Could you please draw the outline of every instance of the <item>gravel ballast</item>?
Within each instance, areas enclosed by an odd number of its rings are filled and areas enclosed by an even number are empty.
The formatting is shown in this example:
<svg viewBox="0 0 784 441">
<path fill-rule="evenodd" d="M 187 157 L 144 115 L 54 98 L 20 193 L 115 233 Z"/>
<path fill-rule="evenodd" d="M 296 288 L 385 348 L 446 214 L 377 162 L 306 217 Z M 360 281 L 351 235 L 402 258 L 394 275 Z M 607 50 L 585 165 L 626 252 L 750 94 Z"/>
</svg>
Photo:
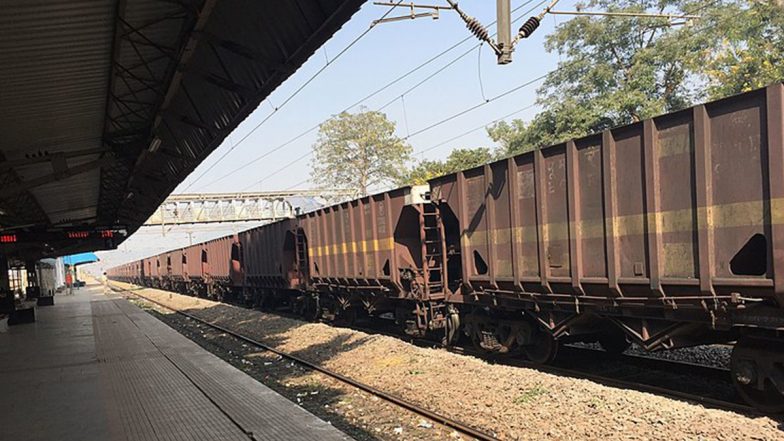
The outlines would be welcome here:
<svg viewBox="0 0 784 441">
<path fill-rule="evenodd" d="M 489 364 L 483 360 L 442 350 L 418 347 L 395 338 L 316 323 L 308 323 L 289 318 L 153 289 L 141 289 L 139 294 L 244 334 L 283 351 L 289 352 L 342 374 L 488 432 L 502 439 L 575 439 L 676 440 L 765 440 L 784 439 L 784 433 L 779 429 L 780 421 L 767 417 L 752 417 L 637 391 L 612 388 L 586 380 L 561 377 L 525 368 Z M 414 434 L 396 426 L 390 433 L 387 423 L 379 439 L 444 439 L 448 432 L 441 430 Z M 118 287 L 129 288 L 127 284 L 115 283 Z M 373 417 L 363 412 L 362 418 Z"/>
</svg>

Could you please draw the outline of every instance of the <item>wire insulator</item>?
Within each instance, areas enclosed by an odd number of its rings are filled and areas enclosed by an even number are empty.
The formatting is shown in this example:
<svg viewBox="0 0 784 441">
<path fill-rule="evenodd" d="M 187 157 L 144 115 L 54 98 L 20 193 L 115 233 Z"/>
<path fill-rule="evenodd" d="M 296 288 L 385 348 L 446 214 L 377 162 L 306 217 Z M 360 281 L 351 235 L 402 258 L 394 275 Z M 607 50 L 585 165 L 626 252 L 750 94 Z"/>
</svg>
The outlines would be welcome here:
<svg viewBox="0 0 784 441">
<path fill-rule="evenodd" d="M 540 25 L 540 20 L 537 16 L 532 16 L 520 27 L 518 35 L 522 38 L 528 38 Z"/>
<path fill-rule="evenodd" d="M 489 38 L 489 33 L 485 27 L 475 18 L 470 16 L 465 18 L 467 28 L 479 39 L 486 42 L 491 40 Z"/>
</svg>

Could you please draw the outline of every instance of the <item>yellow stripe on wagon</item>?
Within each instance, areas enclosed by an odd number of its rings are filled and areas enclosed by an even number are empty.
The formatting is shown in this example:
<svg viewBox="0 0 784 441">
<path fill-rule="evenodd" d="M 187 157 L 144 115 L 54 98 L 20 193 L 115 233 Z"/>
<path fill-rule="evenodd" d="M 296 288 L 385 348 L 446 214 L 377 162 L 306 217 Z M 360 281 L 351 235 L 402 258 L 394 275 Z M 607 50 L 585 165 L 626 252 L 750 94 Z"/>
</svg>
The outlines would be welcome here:
<svg viewBox="0 0 784 441">
<path fill-rule="evenodd" d="M 364 241 L 352 242 L 344 242 L 336 244 L 309 248 L 310 252 L 315 257 L 331 255 L 338 255 L 350 253 L 356 253 L 360 251 L 363 253 L 385 251 L 390 251 L 394 249 L 394 238 L 391 237 L 386 239 L 372 239 Z"/>
<path fill-rule="evenodd" d="M 716 229 L 740 227 L 754 227 L 766 225 L 784 225 L 784 198 L 770 199 L 769 207 L 764 201 L 752 201 L 715 205 L 708 207 L 698 207 L 696 211 L 692 208 L 614 217 L 607 223 L 614 238 L 647 234 L 646 225 L 655 225 L 658 233 L 677 233 L 695 231 L 703 224 L 710 229 Z M 575 222 L 555 222 L 542 225 L 543 237 L 548 241 L 569 241 L 569 227 L 573 225 L 582 239 L 596 239 L 605 237 L 605 219 L 594 219 Z M 537 241 L 538 235 L 537 226 L 521 226 L 523 227 L 489 229 L 490 241 L 493 245 L 503 245 L 511 242 L 528 243 Z M 488 245 L 488 230 L 475 230 L 461 233 L 461 242 L 464 247 L 472 246 L 476 247 Z"/>
</svg>

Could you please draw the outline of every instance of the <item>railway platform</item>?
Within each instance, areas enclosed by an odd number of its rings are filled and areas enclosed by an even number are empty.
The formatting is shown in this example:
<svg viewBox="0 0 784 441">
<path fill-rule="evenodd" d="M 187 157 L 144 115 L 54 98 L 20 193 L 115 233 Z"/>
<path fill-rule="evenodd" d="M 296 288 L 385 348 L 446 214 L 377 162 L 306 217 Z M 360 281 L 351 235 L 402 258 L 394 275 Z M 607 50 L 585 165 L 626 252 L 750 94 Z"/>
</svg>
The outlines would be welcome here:
<svg viewBox="0 0 784 441">
<path fill-rule="evenodd" d="M 103 294 L 103 287 L 93 285 L 79 290 L 72 296 L 58 296 L 55 306 L 38 308 L 36 323 L 15 326 L 0 335 L 0 423 L 3 439 L 16 440 L 283 440 L 347 440 L 346 435 L 205 350 L 129 302 L 116 296 Z"/>
</svg>

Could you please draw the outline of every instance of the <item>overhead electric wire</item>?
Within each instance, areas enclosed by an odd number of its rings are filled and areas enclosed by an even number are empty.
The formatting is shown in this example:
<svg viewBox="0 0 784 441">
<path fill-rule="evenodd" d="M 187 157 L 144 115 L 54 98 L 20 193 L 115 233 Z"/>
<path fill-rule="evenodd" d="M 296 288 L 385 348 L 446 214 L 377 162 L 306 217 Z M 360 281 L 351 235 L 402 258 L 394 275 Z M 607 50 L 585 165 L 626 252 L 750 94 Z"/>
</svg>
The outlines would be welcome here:
<svg viewBox="0 0 784 441">
<path fill-rule="evenodd" d="M 489 122 L 468 130 L 429 147 L 413 153 L 415 155 L 420 155 L 463 137 L 480 129 L 488 127 L 489 125 L 497 123 L 524 111 L 534 107 L 538 104 L 534 103 L 523 107 Z"/>
<path fill-rule="evenodd" d="M 483 42 L 480 42 L 470 48 L 448 63 L 415 84 L 379 108 L 379 110 L 382 110 L 389 106 L 401 97 L 408 94 L 456 63 L 458 61 L 467 56 L 475 50 L 480 49 L 480 53 Z M 538 8 L 548 0 L 542 0 L 531 8 L 521 14 L 512 20 L 512 23 L 516 22 L 523 18 Z M 513 13 L 525 6 L 533 2 L 533 0 L 528 0 L 510 12 Z M 491 25 L 495 24 L 495 21 L 490 24 Z M 494 37 L 497 33 L 492 34 Z"/>
<path fill-rule="evenodd" d="M 465 114 L 488 103 L 503 97 L 523 88 L 528 86 L 545 78 L 549 74 L 545 74 L 538 77 L 500 94 L 488 99 L 483 102 L 463 110 L 451 116 L 412 133 L 403 139 L 408 139 L 419 134 Z M 489 124 L 485 124 L 448 140 L 440 144 L 416 153 L 414 154 L 420 154 L 458 138 L 488 125 Z M 496 122 L 506 118 L 514 114 L 535 106 L 535 104 L 532 104 L 516 111 L 494 122 Z M 707 28 L 698 30 L 698 32 L 703 32 L 710 28 Z M 710 4 L 717 4 L 721 0 L 716 0 Z M 708 6 L 703 5 L 700 9 L 701 10 Z"/>
<path fill-rule="evenodd" d="M 478 51 L 477 62 L 477 75 L 480 91 L 482 98 L 486 100 L 487 98 L 485 94 L 483 81 L 482 79 L 481 64 L 481 60 L 482 46 L 481 43 Z"/>
<path fill-rule="evenodd" d="M 440 58 L 465 42 L 472 38 L 469 36 L 432 57 L 426 61 L 378 89 L 374 91 L 341 110 L 338 114 L 348 111 L 375 96 Z M 237 172 L 248 167 L 273 153 L 274 153 L 287 146 L 306 135 L 318 129 L 324 123 L 322 121 L 302 132 L 285 142 L 268 151 L 228 173 L 227 173 L 205 185 L 209 186 L 232 175 Z"/>
<path fill-rule="evenodd" d="M 291 190 L 297 187 L 310 181 L 311 181 L 311 178 L 308 178 L 298 183 L 288 187 L 285 189 L 283 190 Z"/>
<path fill-rule="evenodd" d="M 468 108 L 406 136 L 404 139 L 408 139 L 445 123 L 532 84 L 545 78 L 548 74 L 545 74 L 489 99 L 484 98 L 483 102 Z M 451 51 L 473 37 L 465 38 L 394 80 L 378 89 L 345 109 L 347 111 L 378 94 Z M 416 89 L 430 79 L 470 53 L 482 45 L 480 43 L 470 49 L 426 77 L 426 78 L 385 104 L 379 110 L 384 109 L 405 95 Z M 321 122 L 282 144 L 216 180 L 211 182 L 210 185 L 223 179 L 277 151 L 318 128 Z M 442 143 L 428 148 L 414 154 L 421 154 L 487 126 L 534 106 L 536 104 L 532 104 L 516 111 L 511 114 L 458 135 Z M 246 188 L 251 188 L 268 177 L 279 173 L 295 163 L 300 161 L 311 155 L 313 151 L 309 151 L 268 175 L 263 179 L 255 182 Z M 525 16 L 549 0 L 542 0 L 529 10 L 519 16 L 513 22 Z M 703 5 L 697 10 L 702 10 L 721 1 L 717 0 L 707 5 Z M 534 1 L 529 0 L 514 9 L 514 12 Z M 310 181 L 310 178 L 297 184 L 291 188 Z"/>
<path fill-rule="evenodd" d="M 328 62 L 318 70 L 282 102 L 279 106 L 275 106 L 273 111 L 264 118 L 257 124 L 235 144 L 234 144 L 209 167 L 186 187 L 183 191 L 188 189 L 210 171 L 247 138 L 257 130 L 273 116 L 319 76 L 338 59 L 369 33 L 374 27 L 370 26 L 339 52 L 332 60 Z M 398 0 L 396 4 L 392 6 L 382 15 L 380 19 L 386 18 L 395 8 L 401 4 L 403 0 Z"/>
<path fill-rule="evenodd" d="M 471 133 L 501 121 L 536 106 L 536 104 L 530 104 L 505 115 L 467 131 L 420 151 L 414 152 L 414 155 L 422 154 L 467 135 Z M 275 175 L 283 171 L 295 163 L 300 161 L 310 155 L 310 151 L 266 176 L 267 177 Z M 311 180 L 311 178 L 306 179 L 283 190 L 289 190 L 307 182 Z M 258 181 L 252 185 L 240 191 L 244 191 L 256 185 Z"/>
<path fill-rule="evenodd" d="M 290 162 L 271 173 L 265 175 L 262 180 L 256 181 L 252 184 L 242 189 L 243 192 L 253 187 L 267 179 L 272 176 L 276 175 L 281 172 L 285 170 L 292 165 L 306 158 L 311 155 L 310 150 L 304 154 L 296 158 Z"/>
<path fill-rule="evenodd" d="M 548 74 L 543 74 L 538 77 L 528 81 L 504 92 L 454 114 L 437 122 L 423 128 L 404 138 L 406 140 L 454 119 L 492 102 L 531 85 L 547 77 Z"/>
<path fill-rule="evenodd" d="M 428 126 L 407 136 L 406 139 L 424 132 L 465 114 L 488 103 L 503 97 L 543 79 L 548 75 L 545 74 L 491 98 L 487 99 L 483 102 L 468 108 L 442 120 Z M 498 122 L 525 110 L 527 110 L 537 105 L 534 103 L 519 109 L 493 121 L 474 128 L 420 151 L 414 153 L 415 155 L 425 153 L 468 134 L 494 123 Z M 303 159 L 311 154 L 311 151 L 292 162 L 295 163 Z M 293 188 L 309 181 L 309 178 L 288 188 Z M 696 31 L 703 32 L 711 28 L 707 27 Z M 717 0 L 711 3 L 715 4 L 721 0 Z M 280 168 L 273 173 L 281 172 Z M 286 167 L 290 166 L 293 163 L 289 163 Z M 702 9 L 707 7 L 703 5 Z"/>
<path fill-rule="evenodd" d="M 372 98 L 437 60 L 469 40 L 473 39 L 473 36 L 469 35 L 434 56 L 360 99 L 346 107 L 336 114 L 346 112 Z M 319 128 L 324 122 L 320 122 L 281 144 L 237 168 L 204 185 L 206 187 L 218 182 L 254 164 L 273 153 L 278 151 Z M 379 111 L 384 109 L 399 99 L 422 85 L 476 49 L 480 45 L 477 44 L 434 72 L 379 108 Z M 537 8 L 548 0 L 543 0 L 513 21 L 517 21 Z M 528 0 L 510 11 L 513 13 L 530 4 L 535 0 Z M 204 176 L 205 172 L 189 184 L 188 188 Z M 248 137 L 244 136 L 232 149 Z M 227 152 L 219 160 L 226 156 Z M 497 22 L 493 21 L 491 26 Z"/>
<path fill-rule="evenodd" d="M 404 98 L 404 96 L 416 89 L 449 67 L 475 50 L 480 47 L 481 43 L 472 47 L 426 77 L 377 109 L 379 111 Z M 467 37 L 449 48 L 416 67 L 397 79 L 379 89 L 347 108 L 346 111 L 354 107 L 416 71 L 460 45 L 472 37 Z M 233 170 L 207 185 L 209 185 L 230 176 L 289 144 L 309 133 L 317 129 L 323 123 L 319 123 L 286 142 L 267 152 L 240 167 Z M 262 182 L 272 175 L 280 172 L 287 167 L 313 154 L 311 150 L 300 156 L 300 157 L 260 179 L 245 188 L 246 189 L 251 188 Z M 513 20 L 513 22 L 521 19 L 546 2 L 548 0 L 542 0 L 533 7 Z M 533 2 L 533 0 L 528 0 L 514 9 L 512 12 L 516 12 L 523 7 Z M 478 105 L 463 112 L 466 113 L 482 105 Z M 485 98 L 482 104 L 486 104 L 492 101 Z M 407 139 L 412 135 L 408 135 L 403 139 Z M 492 99 L 493 100 L 501 97 L 499 96 Z M 537 81 L 542 78 L 538 78 L 534 80 Z"/>
<path fill-rule="evenodd" d="M 497 95 L 478 104 L 470 107 L 437 122 L 415 132 L 402 139 L 407 139 L 429 130 L 476 109 L 536 83 L 544 78 L 548 74 L 544 74 Z M 244 188 L 242 191 L 249 189 L 271 176 L 275 175 L 287 169 L 292 165 L 312 155 L 312 151 L 308 151 L 281 167 L 266 175 L 264 179 L 255 182 L 249 186 Z M 534 106 L 536 104 L 531 104 L 510 114 L 511 115 L 515 114 Z M 483 125 L 483 127 L 494 122 L 490 122 Z M 478 130 L 478 128 L 471 130 L 473 131 Z"/>
</svg>

